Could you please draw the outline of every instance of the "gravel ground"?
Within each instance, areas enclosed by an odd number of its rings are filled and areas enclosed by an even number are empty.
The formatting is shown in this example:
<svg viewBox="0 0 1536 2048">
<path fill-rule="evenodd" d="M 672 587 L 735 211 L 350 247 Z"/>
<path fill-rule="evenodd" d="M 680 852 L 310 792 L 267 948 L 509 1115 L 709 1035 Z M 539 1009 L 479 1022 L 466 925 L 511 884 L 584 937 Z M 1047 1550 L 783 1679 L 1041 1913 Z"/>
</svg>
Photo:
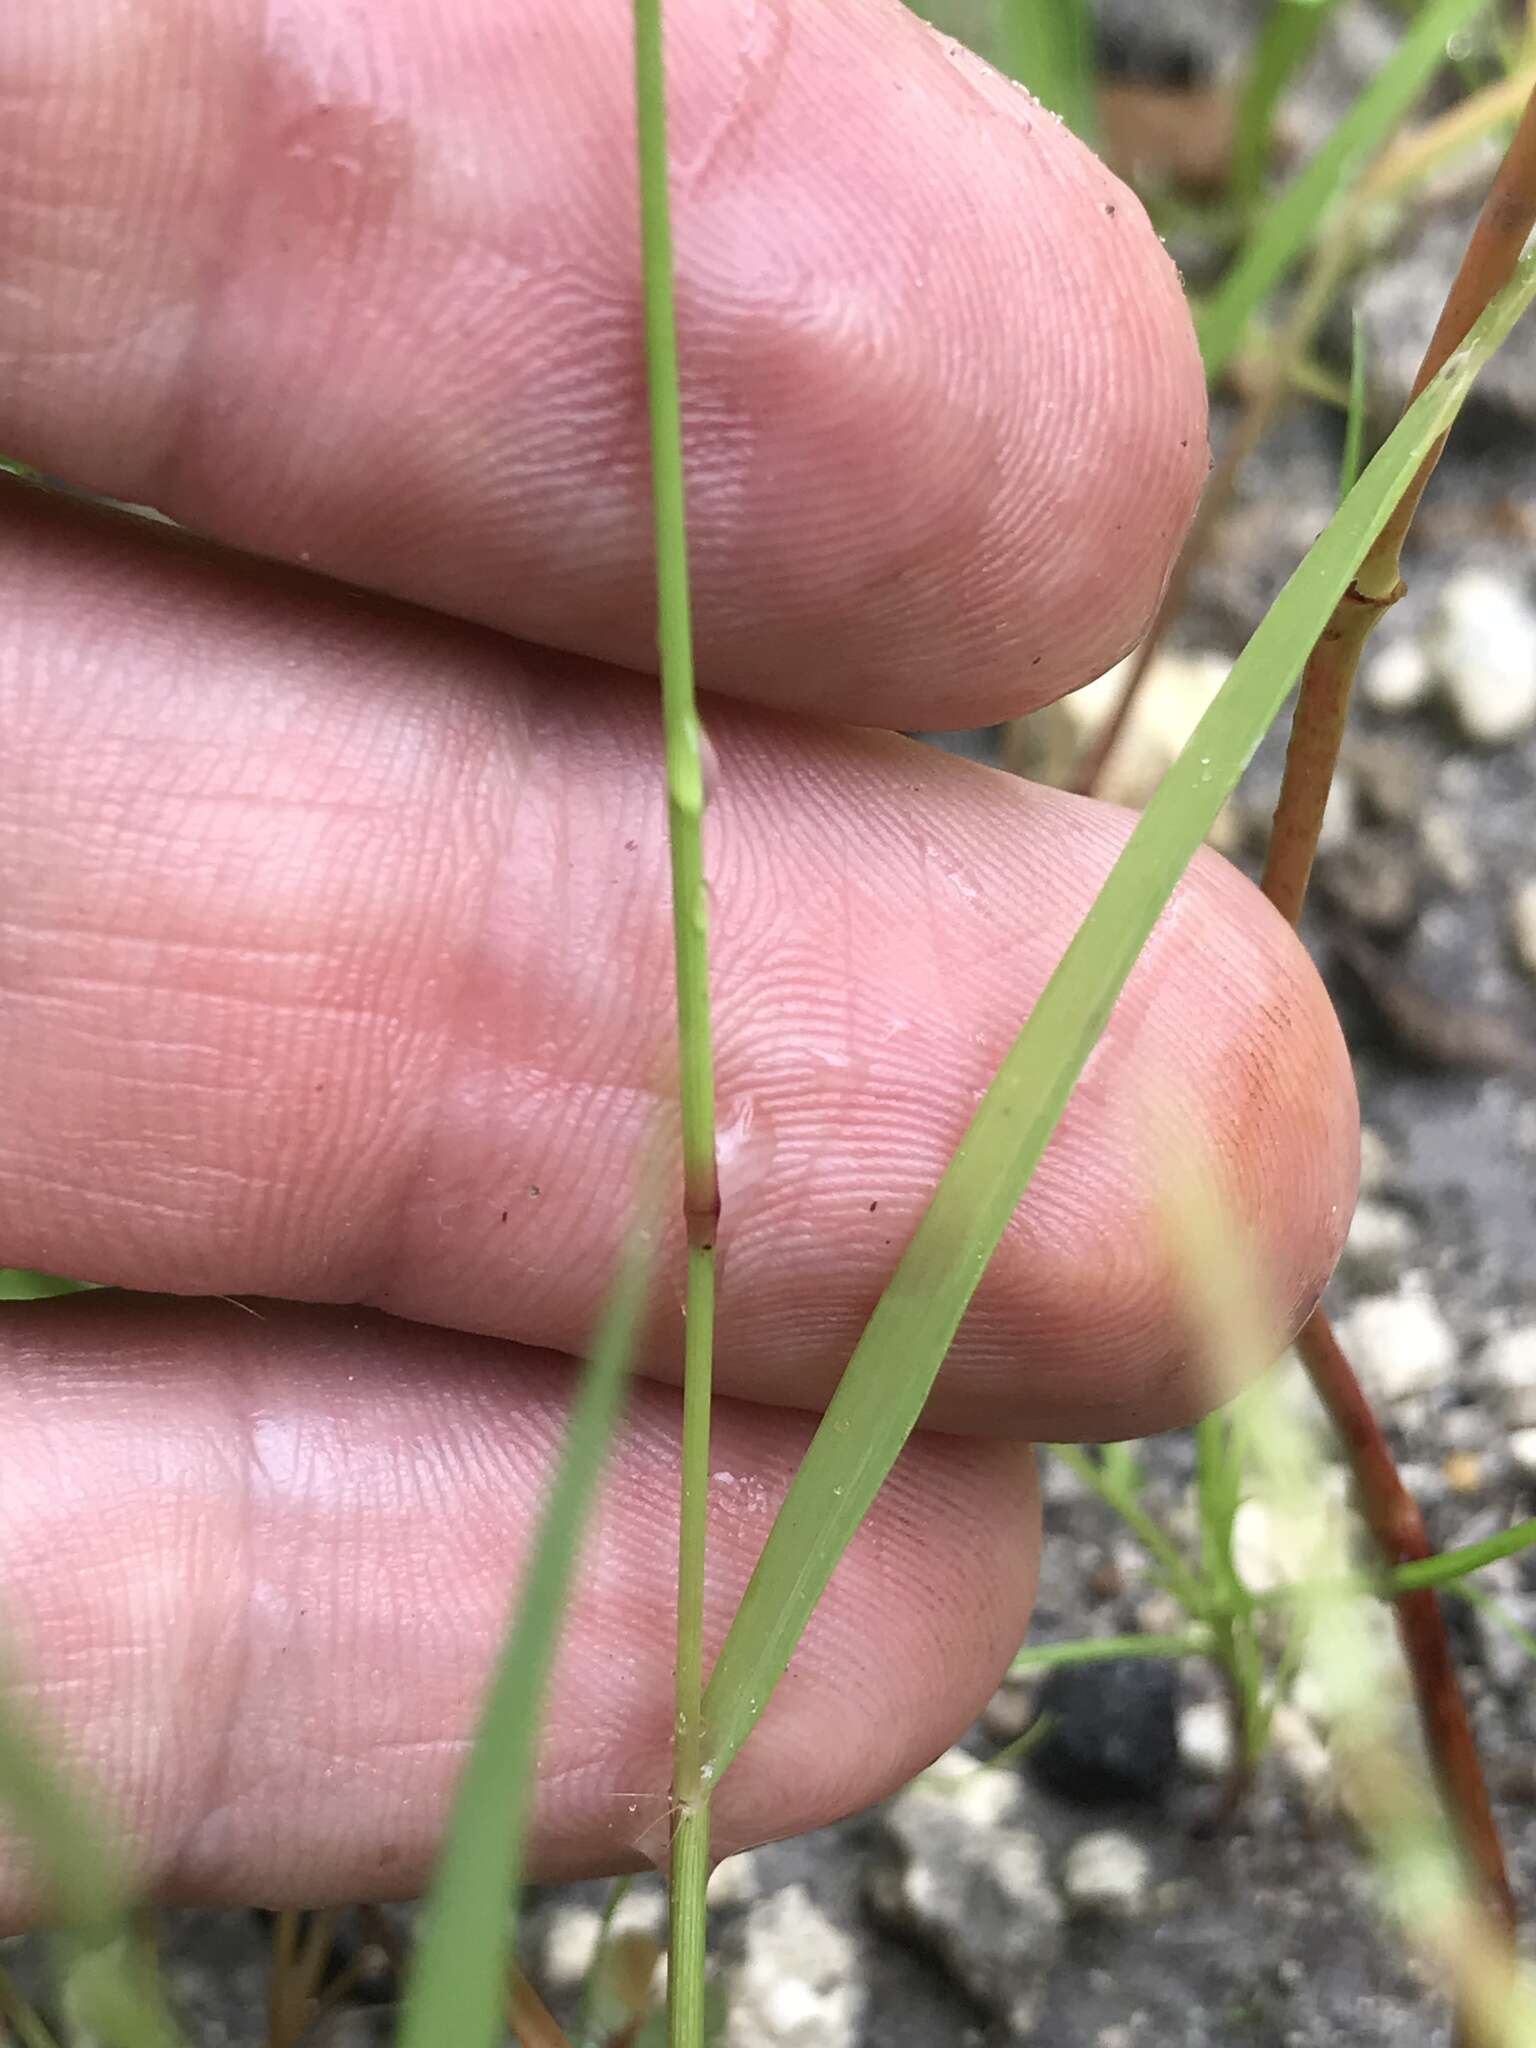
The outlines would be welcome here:
<svg viewBox="0 0 1536 2048">
<path fill-rule="evenodd" d="M 1320 865 L 1309 937 L 1347 1021 L 1367 1125 L 1365 1196 L 1331 1300 L 1442 1546 L 1471 1541 L 1536 1511 L 1536 1271 L 1530 1255 L 1536 1174 L 1536 590 L 1529 561 L 1536 524 L 1536 325 L 1474 399 L 1421 518 L 1408 572 L 1412 591 L 1378 636 Z M 933 2048 L 1027 2040 L 1043 2048 L 1185 2043 L 1423 2048 L 1449 2039 L 1440 2005 L 1380 1929 L 1370 1876 L 1339 1809 L 1321 1736 L 1300 1709 L 1281 1718 L 1274 1751 L 1234 1824 L 1210 1833 L 1227 1736 L 1216 1681 L 1201 1665 L 1102 1667 L 1052 1703 L 1071 1746 L 976 1779 L 958 1752 L 877 1814 L 733 1861 L 718 1877 L 718 1954 L 731 2048 Z M 1253 463 L 1156 680 L 1155 705 L 1121 769 L 1129 796 L 1154 775 L 1331 506 L 1339 458 L 1337 418 L 1299 407 Z M 1168 1607 L 1121 1528 L 1060 1466 L 1047 1472 L 1048 1541 L 1036 1640 L 1169 1626 Z M 1378 423 L 1400 399 L 1476 206 L 1476 184 L 1451 179 L 1397 247 L 1388 228 L 1359 287 Z M 1478 1613 L 1452 1612 L 1468 1688 L 1521 1898 L 1536 1906 L 1536 1702 L 1524 1653 Z M 180 1915 L 167 1928 L 171 1981 L 199 2048 L 262 2041 L 262 1926 L 249 1915 Z M 1120 71 L 1198 83 L 1229 73 L 1253 7 L 1212 8 L 1206 0 L 1108 0 Z M 601 1886 L 540 1893 L 528 1922 L 528 1963 L 567 2015 L 594 1937 Z M 1384 17 L 1362 0 L 1347 8 L 1293 119 L 1299 141 L 1315 135 L 1382 50 Z M 1048 766 L 1104 699 L 1092 694 L 1020 731 L 949 737 L 971 752 Z M 1224 845 L 1251 865 L 1278 778 L 1279 743 L 1269 744 L 1224 825 Z M 1171 1437 L 1148 1447 L 1152 1506 L 1174 1519 L 1187 1513 L 1190 1443 Z M 983 1758 L 1020 1730 L 1039 1701 L 1020 1685 L 1005 1689 L 965 1748 Z M 1512 1560 L 1484 1578 L 1517 1620 L 1536 1628 L 1536 1567 Z M 340 2014 L 333 2042 L 387 2039 L 388 2006 L 353 2003 Z M 641 1933 L 661 1927 L 659 1881 L 638 1884 L 624 1916 Z M 1267 1531 L 1247 1528 L 1260 1568 Z"/>
</svg>

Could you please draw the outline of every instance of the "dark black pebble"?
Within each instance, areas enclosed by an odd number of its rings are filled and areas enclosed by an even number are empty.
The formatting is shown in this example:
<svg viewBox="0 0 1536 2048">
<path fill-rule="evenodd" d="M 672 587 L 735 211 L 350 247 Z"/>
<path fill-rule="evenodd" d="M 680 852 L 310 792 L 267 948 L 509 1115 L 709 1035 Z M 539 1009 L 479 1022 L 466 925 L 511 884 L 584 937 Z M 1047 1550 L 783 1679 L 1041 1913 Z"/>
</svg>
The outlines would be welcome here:
<svg viewBox="0 0 1536 2048">
<path fill-rule="evenodd" d="M 1178 1765 L 1177 1718 L 1177 1673 L 1174 1664 L 1156 1659 L 1119 1659 L 1097 1664 L 1060 1668 L 1048 1674 L 1039 1693 L 1038 1711 L 1048 1724 L 1028 1755 L 1036 1779 L 1061 1796 L 1086 1804 L 1129 1801 L 1158 1802 L 1173 1783 Z"/>
</svg>

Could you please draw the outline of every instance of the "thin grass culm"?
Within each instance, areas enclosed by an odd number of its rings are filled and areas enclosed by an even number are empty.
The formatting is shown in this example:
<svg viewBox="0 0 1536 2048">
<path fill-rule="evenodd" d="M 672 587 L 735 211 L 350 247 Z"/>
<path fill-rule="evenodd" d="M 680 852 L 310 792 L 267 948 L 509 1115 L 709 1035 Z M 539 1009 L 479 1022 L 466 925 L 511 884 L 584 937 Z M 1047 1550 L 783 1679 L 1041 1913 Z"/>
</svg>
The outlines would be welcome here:
<svg viewBox="0 0 1536 2048">
<path fill-rule="evenodd" d="M 673 2048 L 702 2048 L 705 2029 L 706 1886 L 709 1872 L 709 1784 L 702 1719 L 704 1583 L 708 1509 L 716 1238 L 720 1207 L 716 1157 L 714 1080 L 708 961 L 708 903 L 703 861 L 704 747 L 696 707 L 692 652 L 676 312 L 669 196 L 665 77 L 661 0 L 634 0 L 634 40 L 642 251 L 654 504 L 659 656 L 664 726 L 675 952 L 686 1256 L 684 1401 L 677 1613 L 677 1683 L 670 1874 L 669 2035 Z"/>
</svg>

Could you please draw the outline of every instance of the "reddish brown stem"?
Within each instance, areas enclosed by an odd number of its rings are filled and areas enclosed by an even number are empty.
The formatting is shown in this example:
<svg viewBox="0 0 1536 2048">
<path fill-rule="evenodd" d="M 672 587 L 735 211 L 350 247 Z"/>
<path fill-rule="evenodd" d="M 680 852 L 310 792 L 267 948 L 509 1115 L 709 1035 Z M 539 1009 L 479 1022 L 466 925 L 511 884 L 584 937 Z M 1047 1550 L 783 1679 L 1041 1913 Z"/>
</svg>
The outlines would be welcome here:
<svg viewBox="0 0 1536 2048">
<path fill-rule="evenodd" d="M 1402 594 L 1399 565 L 1404 538 L 1444 444 L 1431 450 L 1306 662 L 1263 880 L 1264 890 L 1294 925 L 1299 921 L 1347 716 L 1349 696 L 1362 648 L 1381 613 Z M 1425 1739 L 1445 1803 L 1495 1922 L 1513 1942 L 1516 1913 L 1502 1848 L 1437 1595 L 1422 1591 L 1401 1595 L 1394 1605 Z M 1317 1311 L 1302 1332 L 1298 1349 L 1348 1453 L 1365 1519 L 1388 1564 L 1416 1561 L 1432 1554 L 1423 1520 L 1324 1312 Z M 1536 99 L 1533 95 L 1485 203 L 1416 380 L 1415 396 L 1447 361 L 1513 271 L 1536 218 Z M 1458 2037 L 1467 2039 L 1471 2020 L 1462 2012 Z"/>
<path fill-rule="evenodd" d="M 1447 1810 L 1453 1815 L 1465 1852 L 1491 1910 L 1504 1930 L 1513 1933 L 1517 1914 L 1498 1831 L 1454 1663 L 1438 1593 L 1427 1588 L 1398 1596 L 1395 1605 L 1396 1619 L 1429 1752 Z M 1392 1453 L 1324 1312 L 1318 1310 L 1296 1340 L 1310 1378 L 1346 1450 L 1356 1480 L 1362 1512 L 1385 1562 L 1392 1566 L 1424 1559 L 1434 1554 L 1420 1510 L 1400 1477 Z"/>
<path fill-rule="evenodd" d="M 1444 436 L 1432 448 L 1368 555 L 1306 663 L 1263 880 L 1265 891 L 1293 924 L 1299 917 L 1346 720 L 1348 703 L 1361 652 L 1380 615 L 1403 594 L 1399 559 L 1409 527 L 1444 445 Z M 1536 98 L 1533 94 L 1485 201 L 1413 386 L 1416 397 L 1462 343 L 1484 309 L 1510 279 L 1536 219 Z"/>
<path fill-rule="evenodd" d="M 1391 597 L 1375 603 L 1352 584 L 1307 660 L 1289 739 L 1281 791 L 1268 843 L 1262 887 L 1291 925 L 1299 923 L 1347 721 L 1352 685 L 1362 647 L 1381 611 L 1402 592 L 1400 583 Z"/>
</svg>

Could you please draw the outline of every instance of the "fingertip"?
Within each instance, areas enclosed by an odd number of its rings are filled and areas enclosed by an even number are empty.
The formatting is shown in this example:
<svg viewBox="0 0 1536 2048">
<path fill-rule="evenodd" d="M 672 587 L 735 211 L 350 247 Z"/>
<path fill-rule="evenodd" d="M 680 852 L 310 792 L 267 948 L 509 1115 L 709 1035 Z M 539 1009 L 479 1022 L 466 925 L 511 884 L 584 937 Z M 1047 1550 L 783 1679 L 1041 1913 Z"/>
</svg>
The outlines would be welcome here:
<svg viewBox="0 0 1536 2048">
<path fill-rule="evenodd" d="M 837 710 L 869 724 L 966 726 L 1016 715 L 1102 673 L 1137 641 L 1155 609 L 1208 469 L 1205 380 L 1179 278 L 1138 200 L 1060 122 L 979 59 L 917 20 L 868 5 L 847 15 L 861 41 L 856 93 L 837 112 L 845 161 L 834 176 L 815 158 L 793 186 L 792 222 L 776 221 L 783 289 L 764 292 L 760 269 L 725 302 L 739 412 L 772 420 L 750 487 L 737 500 L 755 514 L 750 530 L 706 532 L 704 545 L 741 552 L 728 588 L 750 596 L 774 627 L 754 640 L 734 613 L 701 614 L 701 645 L 716 688 L 800 708 L 836 655 Z"/>
<path fill-rule="evenodd" d="M 1219 1205 L 1231 1244 L 1251 1260 L 1241 1279 L 1249 1309 L 1283 1342 L 1315 1307 L 1342 1249 L 1359 1186 L 1359 1113 L 1351 1061 L 1331 999 L 1299 938 L 1248 879 L 1218 854 L 1204 848 L 1192 863 L 1121 995 L 1113 1030 L 1099 1042 L 978 1299 L 985 1353 L 999 1356 L 997 1320 L 1013 1320 L 1015 1380 L 979 1378 L 954 1398 L 969 1427 L 1027 1405 L 1040 1435 L 1081 1441 L 1147 1435 L 1190 1424 L 1230 1397 L 1232 1363 L 1212 1358 L 1196 1266 L 1211 1248 L 1180 1236 L 1181 1203 L 1194 1183 Z M 947 1413 L 942 1383 L 936 1413 Z"/>
<path fill-rule="evenodd" d="M 727 1850 L 828 1824 L 890 1795 L 957 1740 L 981 1712 L 1026 1634 L 1036 1590 L 1039 1556 L 1039 1501 L 1034 1452 L 1027 1444 L 924 1433 L 911 1439 L 841 1565 L 763 1722 L 720 1789 L 717 1838 Z"/>
</svg>

